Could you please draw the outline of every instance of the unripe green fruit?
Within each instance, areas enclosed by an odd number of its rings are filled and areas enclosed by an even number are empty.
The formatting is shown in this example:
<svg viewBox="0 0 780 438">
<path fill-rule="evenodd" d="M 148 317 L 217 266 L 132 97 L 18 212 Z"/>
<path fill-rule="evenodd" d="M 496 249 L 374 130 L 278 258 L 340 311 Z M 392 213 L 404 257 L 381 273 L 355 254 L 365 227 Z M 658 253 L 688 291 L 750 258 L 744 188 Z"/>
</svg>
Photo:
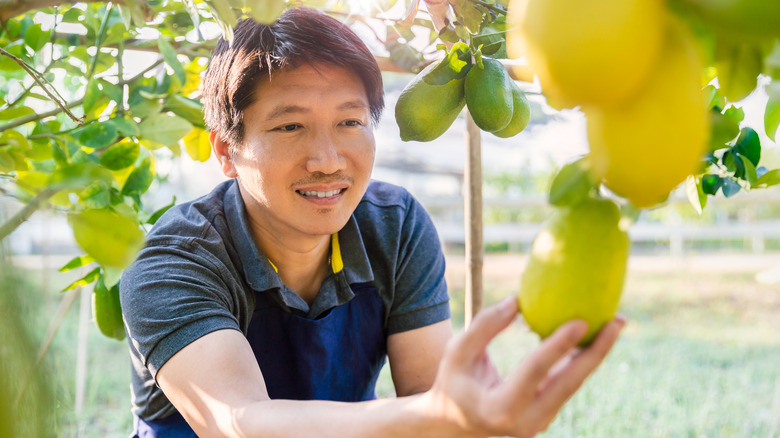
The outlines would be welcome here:
<svg viewBox="0 0 780 438">
<path fill-rule="evenodd" d="M 465 100 L 472 118 L 477 126 L 482 130 L 490 132 L 500 131 L 510 123 L 513 113 L 513 107 L 512 84 L 506 69 L 499 61 L 488 58 L 482 58 L 483 68 L 478 65 L 473 65 L 465 79 Z"/>
</svg>

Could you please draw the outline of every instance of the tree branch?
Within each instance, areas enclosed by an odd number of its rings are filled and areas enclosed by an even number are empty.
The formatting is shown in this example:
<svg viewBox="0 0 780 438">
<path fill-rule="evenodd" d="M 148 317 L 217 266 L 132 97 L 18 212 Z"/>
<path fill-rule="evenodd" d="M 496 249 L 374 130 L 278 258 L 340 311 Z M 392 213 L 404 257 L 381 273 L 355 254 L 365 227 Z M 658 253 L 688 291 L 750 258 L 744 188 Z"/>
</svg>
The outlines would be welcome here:
<svg viewBox="0 0 780 438">
<path fill-rule="evenodd" d="M 5 22 L 7 19 L 15 17 L 31 10 L 39 9 L 71 3 L 76 3 L 78 1 L 45 0 L 0 0 L 0 21 Z M 105 2 L 105 0 L 78 0 L 79 3 L 86 3 Z M 112 2 L 116 4 L 125 4 L 124 0 L 113 0 Z"/>
<path fill-rule="evenodd" d="M 21 59 L 0 48 L 0 54 L 1 54 L 10 58 L 16 62 L 33 78 L 49 97 L 55 103 L 75 122 L 80 125 L 83 123 L 83 120 L 78 118 L 70 112 L 65 103 L 53 95 L 47 87 L 46 87 L 41 79 L 45 81 L 36 70 L 31 67 Z"/>
<path fill-rule="evenodd" d="M 22 209 L 0 226 L 0 241 L 4 239 L 12 232 L 28 219 L 41 205 L 58 192 L 58 190 L 44 189 L 24 205 Z"/>
</svg>

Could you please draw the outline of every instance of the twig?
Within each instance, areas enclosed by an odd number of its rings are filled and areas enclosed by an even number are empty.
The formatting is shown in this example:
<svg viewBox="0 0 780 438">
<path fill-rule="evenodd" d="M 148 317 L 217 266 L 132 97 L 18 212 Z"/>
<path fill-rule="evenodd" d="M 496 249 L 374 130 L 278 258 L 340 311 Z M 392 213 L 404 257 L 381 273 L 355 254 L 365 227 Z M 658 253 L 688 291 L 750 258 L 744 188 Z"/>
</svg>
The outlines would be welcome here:
<svg viewBox="0 0 780 438">
<path fill-rule="evenodd" d="M 53 101 L 75 122 L 79 125 L 83 124 L 83 119 L 78 118 L 70 112 L 66 105 L 52 94 L 44 84 L 39 77 L 40 74 L 26 63 L 26 62 L 1 48 L 0 49 L 0 54 L 4 55 L 12 59 L 24 69 L 38 84 L 46 93 L 52 101 Z"/>
<path fill-rule="evenodd" d="M 23 223 L 40 207 L 40 205 L 56 194 L 60 190 L 50 189 L 44 189 L 36 195 L 30 201 L 26 203 L 22 209 L 0 226 L 0 242 Z"/>
</svg>

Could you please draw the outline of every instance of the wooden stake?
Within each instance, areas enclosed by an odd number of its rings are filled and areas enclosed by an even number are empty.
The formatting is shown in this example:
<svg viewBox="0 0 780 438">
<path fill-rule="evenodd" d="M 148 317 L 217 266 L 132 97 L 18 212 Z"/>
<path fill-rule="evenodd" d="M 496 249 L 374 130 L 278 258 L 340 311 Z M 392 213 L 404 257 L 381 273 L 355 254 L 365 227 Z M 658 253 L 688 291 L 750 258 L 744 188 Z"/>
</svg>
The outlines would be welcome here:
<svg viewBox="0 0 780 438">
<path fill-rule="evenodd" d="M 481 132 L 467 110 L 466 115 L 466 127 L 467 151 L 465 171 L 465 232 L 466 279 L 465 286 L 465 318 L 464 325 L 467 329 L 475 314 L 482 308 L 483 300 L 483 220 L 481 142 Z"/>
</svg>

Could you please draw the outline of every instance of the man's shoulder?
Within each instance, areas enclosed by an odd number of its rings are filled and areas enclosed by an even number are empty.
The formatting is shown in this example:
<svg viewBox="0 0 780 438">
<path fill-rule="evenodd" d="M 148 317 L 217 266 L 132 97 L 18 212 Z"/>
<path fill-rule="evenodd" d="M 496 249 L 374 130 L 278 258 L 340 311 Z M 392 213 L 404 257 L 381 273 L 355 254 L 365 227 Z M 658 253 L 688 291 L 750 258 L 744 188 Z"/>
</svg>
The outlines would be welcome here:
<svg viewBox="0 0 780 438">
<path fill-rule="evenodd" d="M 365 194 L 362 199 L 358 208 L 376 208 L 399 207 L 404 209 L 408 207 L 409 203 L 413 201 L 412 195 L 405 188 L 389 183 L 376 180 L 371 180 Z"/>
<path fill-rule="evenodd" d="M 167 236 L 194 237 L 207 231 L 215 226 L 215 222 L 219 221 L 218 217 L 224 216 L 224 205 L 227 192 L 235 182 L 231 180 L 219 184 L 209 193 L 196 199 L 173 206 L 160 217 L 150 232 L 148 238 Z"/>
</svg>

